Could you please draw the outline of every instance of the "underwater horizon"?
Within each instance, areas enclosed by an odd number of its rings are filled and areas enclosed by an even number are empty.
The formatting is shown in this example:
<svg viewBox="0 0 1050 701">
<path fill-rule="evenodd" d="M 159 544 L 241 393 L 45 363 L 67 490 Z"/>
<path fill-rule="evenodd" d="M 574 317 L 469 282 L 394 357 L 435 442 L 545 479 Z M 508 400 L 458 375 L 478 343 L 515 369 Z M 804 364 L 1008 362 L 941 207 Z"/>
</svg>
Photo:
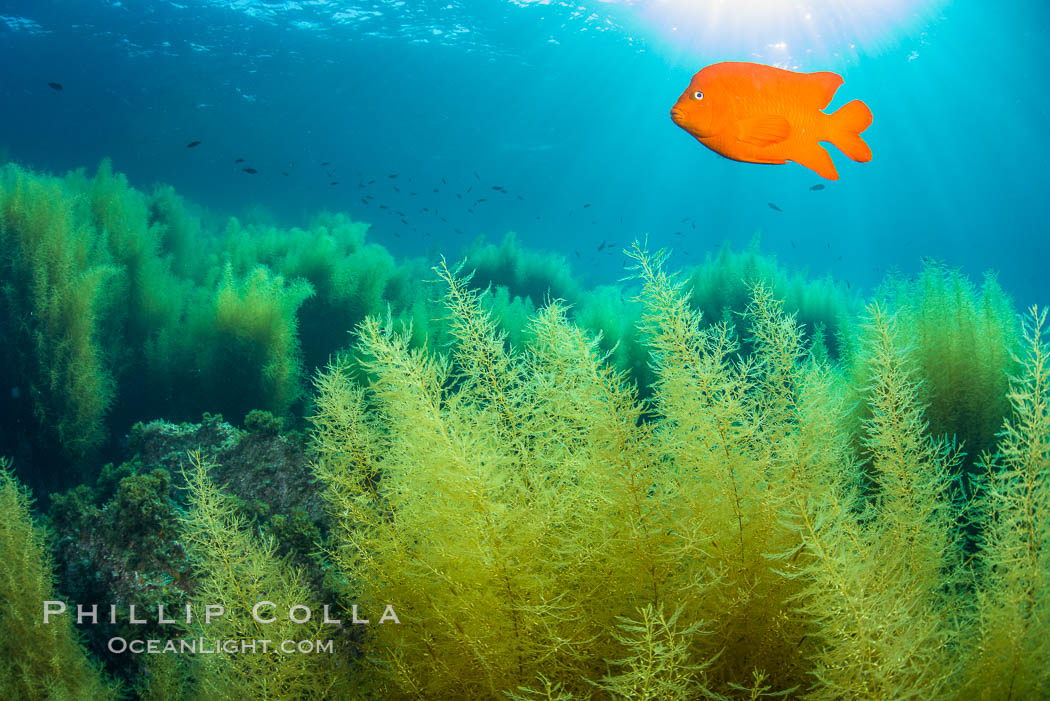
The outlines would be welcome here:
<svg viewBox="0 0 1050 701">
<path fill-rule="evenodd" d="M 1032 0 L 995 4 L 964 0 L 476 0 L 0 0 L 0 289 L 0 691 L 15 699 L 709 699 L 1050 699 L 1050 399 L 1048 167 L 1050 5 Z"/>
</svg>

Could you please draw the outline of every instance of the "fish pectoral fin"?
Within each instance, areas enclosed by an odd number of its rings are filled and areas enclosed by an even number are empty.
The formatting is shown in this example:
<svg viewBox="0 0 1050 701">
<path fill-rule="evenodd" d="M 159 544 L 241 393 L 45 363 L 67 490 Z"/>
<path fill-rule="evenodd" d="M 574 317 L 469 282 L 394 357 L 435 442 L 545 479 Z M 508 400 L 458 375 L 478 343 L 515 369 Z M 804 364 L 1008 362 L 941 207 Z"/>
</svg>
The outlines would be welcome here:
<svg viewBox="0 0 1050 701">
<path fill-rule="evenodd" d="M 784 117 L 771 115 L 744 119 L 738 123 L 738 137 L 741 142 L 756 146 L 767 146 L 782 142 L 787 139 L 791 131 L 790 123 Z"/>
<path fill-rule="evenodd" d="M 799 148 L 796 152 L 789 156 L 788 159 L 814 171 L 819 175 L 830 180 L 837 180 L 839 176 L 828 151 L 817 142 L 813 141 Z"/>
</svg>

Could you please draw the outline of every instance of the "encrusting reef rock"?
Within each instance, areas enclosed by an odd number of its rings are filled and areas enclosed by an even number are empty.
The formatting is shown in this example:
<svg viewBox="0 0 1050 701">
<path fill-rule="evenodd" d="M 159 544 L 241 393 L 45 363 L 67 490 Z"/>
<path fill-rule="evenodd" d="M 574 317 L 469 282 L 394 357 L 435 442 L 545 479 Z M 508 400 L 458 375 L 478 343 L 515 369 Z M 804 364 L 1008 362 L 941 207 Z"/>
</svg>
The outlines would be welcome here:
<svg viewBox="0 0 1050 701">
<path fill-rule="evenodd" d="M 245 420 L 246 431 L 235 427 L 218 415 L 205 414 L 200 423 L 173 424 L 161 420 L 134 424 L 126 440 L 127 460 L 118 466 L 105 465 L 94 487 L 83 485 L 52 497 L 51 513 L 58 589 L 74 611 L 75 603 L 98 604 L 100 625 L 85 626 L 82 631 L 94 652 L 107 660 L 109 668 L 134 675 L 136 662 L 125 655 L 118 659 L 106 650 L 106 641 L 115 636 L 167 638 L 181 634 L 176 627 L 156 623 L 156 607 L 162 603 L 167 611 L 182 611 L 196 588 L 192 564 L 179 538 L 178 517 L 185 507 L 183 470 L 189 467 L 189 451 L 198 451 L 214 465 L 212 477 L 254 523 L 258 534 L 275 538 L 278 554 L 290 556 L 294 564 L 303 568 L 315 590 L 324 590 L 323 573 L 319 562 L 311 557 L 325 527 L 325 513 L 304 446 L 295 434 L 281 434 L 281 422 L 267 412 L 252 411 Z M 127 619 L 129 604 L 147 613 L 148 624 L 131 626 L 126 620 L 108 624 L 109 605 L 116 605 L 119 618 Z"/>
</svg>

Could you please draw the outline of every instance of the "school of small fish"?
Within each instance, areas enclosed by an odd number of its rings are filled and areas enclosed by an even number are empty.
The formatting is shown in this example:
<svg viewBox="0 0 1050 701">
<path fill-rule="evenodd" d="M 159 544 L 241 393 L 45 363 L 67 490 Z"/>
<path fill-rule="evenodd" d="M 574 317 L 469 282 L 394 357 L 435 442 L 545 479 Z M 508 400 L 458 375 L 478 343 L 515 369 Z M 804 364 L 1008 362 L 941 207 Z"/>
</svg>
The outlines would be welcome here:
<svg viewBox="0 0 1050 701">
<path fill-rule="evenodd" d="M 725 62 L 708 66 L 697 73 L 670 112 L 674 122 L 710 149 L 732 160 L 757 163 L 782 163 L 793 161 L 811 169 L 826 179 L 835 180 L 838 175 L 827 151 L 818 145 L 818 141 L 829 141 L 858 163 L 870 160 L 871 152 L 859 135 L 872 123 L 871 112 L 864 103 L 854 100 L 832 114 L 823 113 L 843 79 L 830 71 L 804 74 L 759 64 L 736 62 Z M 381 203 L 377 208 L 415 230 L 405 212 Z M 317 163 L 323 168 L 330 187 L 340 186 L 330 160 Z M 233 161 L 245 175 L 256 175 L 261 172 L 239 155 Z M 448 225 L 450 221 L 435 208 L 422 207 L 418 210 Z M 378 183 L 379 176 L 358 180 L 357 189 L 366 190 Z M 464 211 L 474 215 L 475 208 L 487 202 L 487 197 L 476 197 Z M 614 252 L 617 245 L 602 239 L 595 252 Z M 387 173 L 386 180 L 397 194 L 403 193 L 395 183 L 401 173 Z M 433 182 L 430 192 L 438 195 L 448 184 L 448 177 L 440 176 L 440 186 Z M 374 194 L 364 194 L 358 199 L 362 206 L 369 207 L 376 198 Z M 458 201 L 473 193 L 473 183 L 454 195 Z M 493 183 L 489 189 L 501 195 L 511 194 L 505 186 Z M 205 143 L 201 138 L 185 143 L 186 149 L 195 149 Z M 678 224 L 689 223 L 691 231 L 697 228 L 695 218 L 685 217 Z M 293 161 L 280 175 L 290 178 L 296 165 Z M 56 91 L 65 91 L 60 82 L 48 82 L 47 86 Z M 785 211 L 775 203 L 767 202 L 768 207 L 779 214 Z M 809 186 L 810 191 L 825 190 L 824 183 Z M 481 182 L 481 175 L 475 170 L 471 172 L 476 182 Z M 679 229 L 672 232 L 673 236 L 683 237 L 686 233 Z M 456 234 L 465 235 L 460 227 L 451 227 Z M 581 210 L 591 209 L 592 203 L 582 203 Z M 418 195 L 418 191 L 409 191 L 410 198 Z M 516 194 L 517 200 L 524 200 L 524 195 Z M 583 258 L 577 248 L 573 255 Z"/>
</svg>

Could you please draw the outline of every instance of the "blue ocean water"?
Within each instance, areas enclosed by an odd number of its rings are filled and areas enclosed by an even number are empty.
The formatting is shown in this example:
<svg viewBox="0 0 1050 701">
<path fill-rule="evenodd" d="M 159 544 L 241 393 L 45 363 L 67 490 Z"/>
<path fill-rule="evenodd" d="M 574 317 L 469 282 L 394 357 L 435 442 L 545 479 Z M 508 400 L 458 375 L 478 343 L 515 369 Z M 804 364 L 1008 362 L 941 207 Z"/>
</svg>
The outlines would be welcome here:
<svg viewBox="0 0 1050 701">
<path fill-rule="evenodd" d="M 975 279 L 990 268 L 1020 305 L 1049 302 L 1047 217 L 1050 92 L 1044 74 L 1050 13 L 1045 2 L 905 1 L 643 0 L 630 1 L 429 0 L 4 0 L 0 5 L 0 153 L 34 168 L 58 172 L 96 165 L 105 156 L 139 188 L 167 182 L 190 200 L 222 213 L 271 217 L 285 225 L 304 224 L 320 209 L 345 211 L 373 225 L 372 237 L 398 254 L 443 253 L 451 257 L 480 234 L 493 241 L 514 230 L 528 246 L 562 252 L 593 283 L 615 280 L 624 264 L 620 249 L 637 237 L 674 249 L 673 262 L 688 266 L 725 241 L 741 248 L 758 234 L 762 247 L 788 265 L 871 289 L 892 269 L 913 273 L 927 256 L 962 268 Z M 761 166 L 720 159 L 671 123 L 667 112 L 696 70 L 721 60 L 750 60 L 804 71 L 831 70 L 846 78 L 830 108 L 861 98 L 875 115 L 865 135 L 875 158 L 857 165 L 830 148 L 842 179 L 813 192 L 820 178 L 799 165 Z"/>
</svg>

